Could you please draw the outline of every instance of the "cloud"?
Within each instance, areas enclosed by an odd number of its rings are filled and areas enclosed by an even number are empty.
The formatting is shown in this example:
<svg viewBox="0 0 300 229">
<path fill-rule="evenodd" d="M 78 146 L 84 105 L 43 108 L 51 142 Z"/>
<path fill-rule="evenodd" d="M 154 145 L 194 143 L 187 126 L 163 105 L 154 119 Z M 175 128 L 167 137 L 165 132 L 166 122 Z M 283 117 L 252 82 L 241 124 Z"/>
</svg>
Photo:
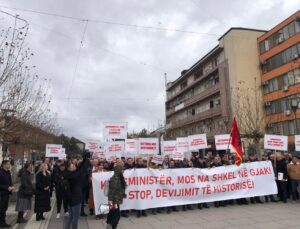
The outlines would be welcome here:
<svg viewBox="0 0 300 229">
<path fill-rule="evenodd" d="M 232 26 L 265 29 L 270 29 L 293 13 L 298 9 L 297 1 L 269 0 L 252 1 L 248 0 L 219 1 L 213 0 L 209 1 L 199 0 L 173 1 L 169 0 L 163 1 L 156 0 L 144 1 L 133 0 L 97 1 L 62 0 L 42 1 L 34 0 L 20 1 L 15 0 L 4 3 L 13 7 L 22 8 L 77 17 L 131 24 L 177 29 L 200 32 L 205 34 L 194 34 L 143 28 L 129 27 L 89 21 L 76 72 L 75 68 L 85 22 L 33 13 L 6 9 L 2 9 L 10 12 L 17 13 L 30 22 L 30 32 L 27 42 L 35 54 L 33 61 L 39 74 L 50 79 L 53 99 L 51 107 L 53 111 L 58 113 L 58 119 L 66 135 L 74 136 L 83 140 L 90 139 L 100 139 L 102 124 L 106 121 L 128 121 L 130 131 L 138 131 L 144 128 L 154 128 L 164 120 L 164 73 L 167 73 L 168 80 L 174 80 L 179 76 L 181 71 L 191 66 L 217 44 L 217 38 Z M 7 26 L 0 23 L 0 28 Z"/>
</svg>

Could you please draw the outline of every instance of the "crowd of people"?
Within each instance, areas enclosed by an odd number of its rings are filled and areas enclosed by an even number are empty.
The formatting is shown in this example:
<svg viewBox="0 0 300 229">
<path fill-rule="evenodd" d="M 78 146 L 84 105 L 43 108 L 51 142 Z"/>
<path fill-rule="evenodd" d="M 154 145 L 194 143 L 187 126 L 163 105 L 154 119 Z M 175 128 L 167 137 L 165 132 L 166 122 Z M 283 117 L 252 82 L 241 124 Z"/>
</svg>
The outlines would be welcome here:
<svg viewBox="0 0 300 229">
<path fill-rule="evenodd" d="M 146 168 L 159 169 L 199 168 L 201 169 L 218 167 L 225 165 L 230 165 L 234 163 L 234 157 L 228 154 L 214 154 L 210 152 L 205 157 L 198 153 L 192 153 L 191 157 L 182 161 L 174 161 L 166 155 L 162 164 L 157 164 L 151 163 L 151 159 L 135 158 L 125 158 L 110 160 L 94 158 L 87 151 L 81 158 L 74 157 L 67 160 L 52 160 L 45 158 L 42 163 L 33 168 L 34 165 L 30 162 L 26 162 L 23 167 L 18 173 L 20 185 L 17 191 L 17 200 L 15 209 L 18 214 L 17 223 L 25 223 L 28 221 L 24 219 L 24 212 L 32 209 L 32 200 L 34 196 L 34 209 L 37 221 L 45 220 L 44 213 L 51 210 L 51 197 L 55 192 L 56 202 L 57 219 L 61 218 L 62 206 L 64 211 L 64 216 L 68 217 L 65 227 L 67 229 L 78 227 L 78 220 L 80 216 L 84 217 L 87 216 L 85 209 L 89 209 L 89 215 L 95 215 L 95 210 L 92 183 L 92 174 L 100 172 L 114 171 L 114 175 L 109 182 L 109 190 L 108 197 L 110 210 L 106 220 L 109 225 L 113 228 L 117 227 L 120 217 L 129 217 L 129 211 L 120 211 L 119 207 L 126 195 L 126 182 L 123 176 L 123 170 Z M 254 196 L 248 200 L 244 198 L 233 200 L 218 201 L 211 204 L 207 203 L 200 203 L 195 206 L 191 205 L 177 206 L 144 210 L 131 210 L 138 217 L 146 217 L 148 213 L 155 215 L 164 212 L 168 214 L 179 211 L 180 207 L 182 211 L 193 210 L 195 207 L 200 210 L 212 206 L 217 208 L 235 204 L 240 205 L 244 205 L 268 202 L 276 202 L 281 201 L 285 204 L 290 197 L 293 202 L 299 201 L 300 163 L 300 158 L 296 155 L 286 153 L 284 154 L 264 154 L 261 160 L 269 160 L 272 162 L 278 190 L 278 196 L 270 195 L 262 197 Z M 9 196 L 14 190 L 10 173 L 11 165 L 9 160 L 3 160 L 1 164 L 0 173 L 0 228 L 9 227 L 5 219 L 9 201 Z M 255 155 L 251 153 L 248 157 L 244 156 L 243 163 L 259 161 Z M 96 215 L 95 218 L 99 220 L 106 218 L 102 215 Z M 278 174 L 282 174 L 283 178 L 277 179 Z M 35 182 L 32 181 L 35 173 Z"/>
</svg>

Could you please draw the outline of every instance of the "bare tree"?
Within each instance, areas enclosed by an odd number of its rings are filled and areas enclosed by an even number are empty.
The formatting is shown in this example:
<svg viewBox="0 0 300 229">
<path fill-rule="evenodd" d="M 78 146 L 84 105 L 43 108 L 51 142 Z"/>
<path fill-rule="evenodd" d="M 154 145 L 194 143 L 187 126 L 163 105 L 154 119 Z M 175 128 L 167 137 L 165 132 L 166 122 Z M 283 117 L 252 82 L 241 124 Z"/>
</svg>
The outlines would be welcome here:
<svg viewBox="0 0 300 229">
<path fill-rule="evenodd" d="M 265 120 L 264 109 L 262 99 L 261 91 L 259 87 L 253 88 L 248 87 L 244 81 L 240 81 L 235 89 L 236 90 L 232 90 L 232 94 L 233 114 L 237 117 L 240 133 L 242 138 L 245 138 L 251 141 L 254 145 L 256 151 L 260 158 L 260 149 L 259 145 L 260 141 L 264 136 L 265 132 Z"/>
</svg>

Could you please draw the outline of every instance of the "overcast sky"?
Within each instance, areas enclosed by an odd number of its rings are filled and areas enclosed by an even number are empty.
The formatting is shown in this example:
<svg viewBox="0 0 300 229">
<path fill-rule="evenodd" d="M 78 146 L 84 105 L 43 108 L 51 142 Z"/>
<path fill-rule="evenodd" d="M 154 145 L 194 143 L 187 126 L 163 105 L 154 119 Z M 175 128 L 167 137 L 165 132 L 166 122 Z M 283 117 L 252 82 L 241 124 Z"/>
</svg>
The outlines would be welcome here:
<svg viewBox="0 0 300 229">
<path fill-rule="evenodd" d="M 91 139 L 99 140 L 102 136 L 102 126 L 104 121 L 127 121 L 129 126 L 129 131 L 139 131 L 143 128 L 152 129 L 164 121 L 164 103 L 165 99 L 164 84 L 164 73 L 167 73 L 168 81 L 174 81 L 179 75 L 182 70 L 188 68 L 192 65 L 217 44 L 217 39 L 231 27 L 244 27 L 268 30 L 295 12 L 300 9 L 299 0 L 161 0 L 25 0 L 0 0 L 0 9 L 4 11 L 19 15 L 30 23 L 30 29 L 27 41 L 35 55 L 32 61 L 37 67 L 37 73 L 51 80 L 51 88 L 53 100 L 51 107 L 53 111 L 58 113 L 58 120 L 65 134 L 84 140 Z M 130 25 L 135 25 L 193 31 L 198 33 L 183 33 L 179 32 L 103 23 L 88 22 L 77 67 L 76 66 L 81 41 L 86 22 L 5 8 L 3 6 L 19 8 L 62 15 Z"/>
</svg>

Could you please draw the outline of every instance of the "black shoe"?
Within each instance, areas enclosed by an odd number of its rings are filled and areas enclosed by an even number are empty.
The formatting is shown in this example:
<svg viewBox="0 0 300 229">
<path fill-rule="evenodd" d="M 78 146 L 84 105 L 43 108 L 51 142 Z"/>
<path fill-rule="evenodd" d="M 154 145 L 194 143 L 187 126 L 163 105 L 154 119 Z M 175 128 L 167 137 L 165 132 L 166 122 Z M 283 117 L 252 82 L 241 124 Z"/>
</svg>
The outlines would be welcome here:
<svg viewBox="0 0 300 229">
<path fill-rule="evenodd" d="M 140 218 L 141 217 L 141 213 L 142 212 L 138 211 L 137 216 L 137 218 Z"/>
<path fill-rule="evenodd" d="M 92 210 L 90 210 L 90 216 L 93 216 L 94 215 L 94 211 Z"/>
<path fill-rule="evenodd" d="M 21 219 L 17 219 L 16 223 L 22 224 L 23 223 L 27 223 L 28 221 L 23 218 L 19 218 Z"/>
<path fill-rule="evenodd" d="M 201 210 L 202 210 L 202 205 L 200 204 L 198 204 L 198 209 Z"/>
<path fill-rule="evenodd" d="M 121 213 L 121 216 L 125 218 L 128 218 L 128 214 L 126 213 Z"/>
<path fill-rule="evenodd" d="M 168 215 L 169 213 L 170 215 L 171 211 L 168 207 L 167 212 Z"/>
<path fill-rule="evenodd" d="M 41 219 L 41 217 L 37 216 L 36 217 L 36 221 L 40 221 Z"/>
<path fill-rule="evenodd" d="M 82 212 L 81 215 L 82 217 L 86 217 L 88 215 L 84 213 L 86 212 Z"/>
<path fill-rule="evenodd" d="M 45 217 L 43 216 L 41 216 L 41 220 L 45 220 Z"/>
<path fill-rule="evenodd" d="M 205 208 L 211 208 L 207 205 L 209 204 L 204 203 L 203 206 Z"/>
<path fill-rule="evenodd" d="M 147 214 L 144 210 L 142 213 L 142 216 L 147 217 Z"/>
<path fill-rule="evenodd" d="M 1 223 L 0 225 L 0 228 L 8 228 L 12 226 L 8 224 L 4 222 L 5 223 Z"/>
</svg>

